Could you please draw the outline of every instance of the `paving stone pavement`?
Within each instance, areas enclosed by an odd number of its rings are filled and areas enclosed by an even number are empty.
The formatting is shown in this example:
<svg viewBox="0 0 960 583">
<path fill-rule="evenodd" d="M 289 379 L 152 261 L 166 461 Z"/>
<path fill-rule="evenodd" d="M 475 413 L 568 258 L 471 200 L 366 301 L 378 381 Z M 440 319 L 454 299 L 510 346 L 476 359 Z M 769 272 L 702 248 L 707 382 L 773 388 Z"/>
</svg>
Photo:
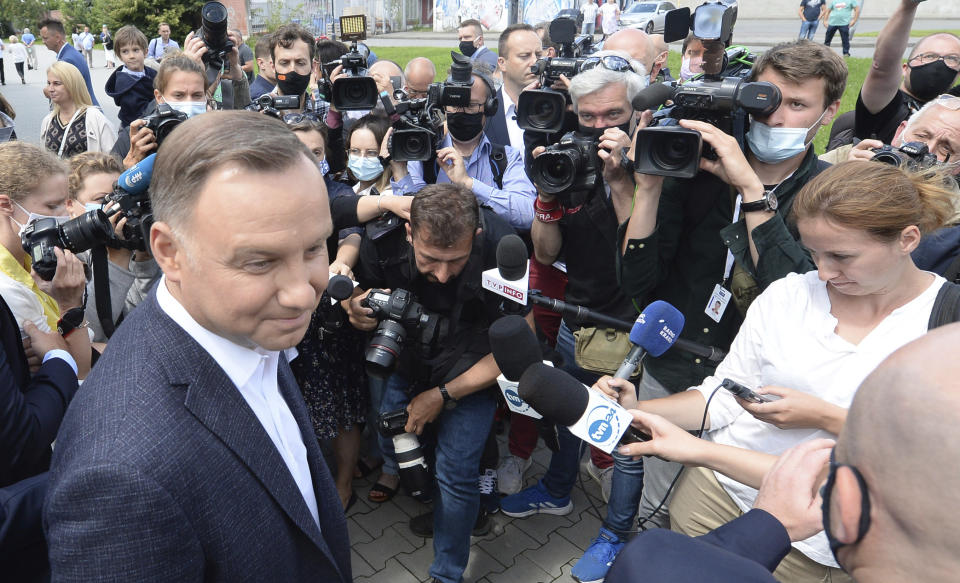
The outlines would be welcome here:
<svg viewBox="0 0 960 583">
<path fill-rule="evenodd" d="M 581 479 L 573 491 L 574 511 L 568 516 L 539 515 L 515 519 L 498 513 L 492 516 L 491 532 L 483 537 L 473 537 L 469 563 L 463 579 L 464 583 L 535 583 L 572 582 L 571 569 L 596 534 L 606 509 L 598 485 L 585 471 L 581 471 Z M 355 480 L 354 487 L 359 499 L 347 515 L 348 526 L 352 549 L 353 574 L 355 583 L 416 583 L 430 581 L 428 570 L 433 558 L 432 540 L 413 535 L 407 524 L 410 518 L 427 511 L 429 507 L 401 493 L 388 503 L 376 504 L 368 501 L 366 496 L 376 477 L 375 471 L 367 480 Z M 550 451 L 541 445 L 533 455 L 534 462 L 525 475 L 525 485 L 532 485 L 545 473 Z M 507 452 L 505 434 L 499 438 L 501 455 Z"/>
</svg>

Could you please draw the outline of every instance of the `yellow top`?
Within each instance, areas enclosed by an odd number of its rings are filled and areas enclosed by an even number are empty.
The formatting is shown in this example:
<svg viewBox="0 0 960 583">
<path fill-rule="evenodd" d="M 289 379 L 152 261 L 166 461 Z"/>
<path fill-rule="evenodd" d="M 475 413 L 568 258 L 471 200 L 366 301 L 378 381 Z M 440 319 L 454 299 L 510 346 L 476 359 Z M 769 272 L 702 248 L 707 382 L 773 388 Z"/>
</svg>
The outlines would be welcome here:
<svg viewBox="0 0 960 583">
<path fill-rule="evenodd" d="M 25 256 L 23 264 L 20 264 L 4 246 L 0 245 L 0 271 L 32 291 L 37 297 L 43 309 L 46 318 L 51 330 L 56 330 L 60 315 L 59 307 L 56 301 L 50 296 L 39 288 L 36 282 L 31 275 L 31 260 L 29 255 Z"/>
</svg>

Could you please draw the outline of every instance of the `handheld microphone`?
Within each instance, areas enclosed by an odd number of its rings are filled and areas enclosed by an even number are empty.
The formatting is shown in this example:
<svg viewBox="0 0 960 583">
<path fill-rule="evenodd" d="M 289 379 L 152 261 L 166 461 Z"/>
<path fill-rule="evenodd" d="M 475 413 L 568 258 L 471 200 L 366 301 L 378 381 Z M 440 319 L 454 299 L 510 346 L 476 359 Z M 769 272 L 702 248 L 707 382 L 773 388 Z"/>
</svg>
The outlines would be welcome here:
<svg viewBox="0 0 960 583">
<path fill-rule="evenodd" d="M 652 84 L 640 91 L 638 95 L 632 100 L 632 106 L 635 111 L 644 111 L 650 109 L 656 109 L 662 105 L 667 101 L 672 99 L 676 91 L 675 87 L 669 84 L 657 82 Z"/>
<path fill-rule="evenodd" d="M 537 419 L 542 417 L 533 407 L 519 396 L 517 383 L 525 371 L 532 365 L 542 362 L 543 357 L 539 342 L 525 319 L 520 316 L 513 315 L 500 318 L 491 325 L 488 333 L 493 355 L 502 374 L 497 380 L 509 409 L 513 412 Z"/>
<path fill-rule="evenodd" d="M 658 299 L 646 307 L 638 317 L 630 332 L 630 341 L 633 346 L 613 377 L 627 380 L 632 377 L 645 351 L 655 357 L 659 357 L 676 342 L 685 323 L 685 318 L 673 305 Z"/>
<path fill-rule="evenodd" d="M 567 427 L 572 434 L 607 453 L 611 453 L 618 445 L 649 440 L 649 436 L 631 426 L 632 416 L 618 404 L 596 391 L 592 391 L 566 372 L 541 364 L 533 364 L 523 374 L 519 383 L 519 396 L 532 405 L 545 417 Z"/>
<path fill-rule="evenodd" d="M 328 282 L 326 290 L 333 300 L 338 301 L 345 300 L 351 297 L 355 287 L 355 283 L 348 277 L 344 275 L 338 274 L 331 276 Z"/>
<path fill-rule="evenodd" d="M 156 153 L 153 153 L 127 170 L 118 177 L 117 182 L 117 186 L 124 191 L 132 195 L 141 193 L 147 189 L 151 180 Z"/>
<path fill-rule="evenodd" d="M 482 287 L 521 305 L 527 305 L 529 263 L 526 246 L 519 236 L 511 234 L 503 237 L 499 242 L 497 248 L 497 268 L 487 270 L 482 273 Z"/>
</svg>

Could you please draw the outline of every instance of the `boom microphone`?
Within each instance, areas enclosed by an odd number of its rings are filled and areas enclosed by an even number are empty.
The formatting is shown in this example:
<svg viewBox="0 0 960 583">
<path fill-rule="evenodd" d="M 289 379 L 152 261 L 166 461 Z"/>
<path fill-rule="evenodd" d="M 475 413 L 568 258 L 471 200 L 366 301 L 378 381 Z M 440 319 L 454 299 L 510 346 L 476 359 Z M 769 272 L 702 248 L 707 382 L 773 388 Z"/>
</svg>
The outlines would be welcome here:
<svg viewBox="0 0 960 583">
<path fill-rule="evenodd" d="M 614 376 L 614 378 L 629 379 L 635 371 L 645 351 L 655 357 L 659 357 L 676 342 L 685 322 L 684 316 L 673 305 L 661 300 L 657 300 L 647 306 L 639 316 L 630 332 L 630 341 L 633 346 Z"/>
<path fill-rule="evenodd" d="M 572 434 L 603 451 L 611 453 L 617 445 L 649 440 L 649 436 L 631 427 L 632 416 L 618 404 L 596 391 L 590 390 L 566 372 L 540 363 L 530 366 L 519 381 L 519 396 L 534 407 L 546 418 L 568 427 Z"/>
<path fill-rule="evenodd" d="M 632 101 L 632 106 L 635 111 L 645 111 L 649 109 L 655 110 L 667 101 L 672 99 L 676 90 L 674 86 L 664 83 L 654 83 L 643 89 L 639 93 Z"/>
</svg>

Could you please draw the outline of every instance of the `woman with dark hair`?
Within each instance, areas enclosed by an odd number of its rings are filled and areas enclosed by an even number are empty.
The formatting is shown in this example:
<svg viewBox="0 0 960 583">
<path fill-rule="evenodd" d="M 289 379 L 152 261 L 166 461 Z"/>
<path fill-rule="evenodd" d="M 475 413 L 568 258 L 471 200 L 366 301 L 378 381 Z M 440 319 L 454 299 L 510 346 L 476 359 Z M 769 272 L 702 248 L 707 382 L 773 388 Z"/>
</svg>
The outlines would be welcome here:
<svg viewBox="0 0 960 583">
<path fill-rule="evenodd" d="M 346 138 L 347 158 L 347 169 L 351 177 L 358 182 L 353 187 L 355 193 L 363 195 L 370 194 L 391 195 L 390 179 L 391 175 L 385 171 L 380 159 L 381 146 L 387 134 L 390 124 L 385 116 L 374 114 L 368 114 L 359 119 L 351 128 Z"/>
</svg>

